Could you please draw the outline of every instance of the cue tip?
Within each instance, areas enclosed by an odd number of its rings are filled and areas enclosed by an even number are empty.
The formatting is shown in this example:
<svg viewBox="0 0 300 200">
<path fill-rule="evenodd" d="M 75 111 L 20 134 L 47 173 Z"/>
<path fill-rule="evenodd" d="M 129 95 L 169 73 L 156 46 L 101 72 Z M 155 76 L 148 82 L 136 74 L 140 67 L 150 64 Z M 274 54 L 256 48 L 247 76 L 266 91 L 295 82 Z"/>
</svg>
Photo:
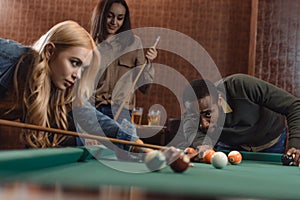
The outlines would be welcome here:
<svg viewBox="0 0 300 200">
<path fill-rule="evenodd" d="M 154 46 L 155 49 L 157 45 L 160 40 L 160 36 L 157 36 L 155 43 L 153 46 Z"/>
</svg>

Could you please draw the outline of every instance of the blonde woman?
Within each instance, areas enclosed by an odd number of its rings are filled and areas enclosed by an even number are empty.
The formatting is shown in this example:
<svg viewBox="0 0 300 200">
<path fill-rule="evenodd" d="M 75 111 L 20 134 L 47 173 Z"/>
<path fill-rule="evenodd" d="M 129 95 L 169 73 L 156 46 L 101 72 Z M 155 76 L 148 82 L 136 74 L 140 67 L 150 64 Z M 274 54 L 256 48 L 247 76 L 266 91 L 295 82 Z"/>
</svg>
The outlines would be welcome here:
<svg viewBox="0 0 300 200">
<path fill-rule="evenodd" d="M 74 21 L 65 21 L 54 26 L 31 47 L 22 45 L 12 40 L 0 39 L 0 118 L 12 120 L 20 120 L 27 123 L 47 127 L 52 127 L 61 129 L 70 130 L 72 126 L 73 122 L 68 114 L 71 110 L 74 97 L 78 97 L 77 107 L 81 107 L 85 99 L 89 98 L 93 91 L 95 75 L 98 70 L 100 60 L 100 56 L 93 40 L 87 31 Z M 51 133 L 44 133 L 33 131 L 26 131 L 24 138 L 28 147 L 39 148 L 61 146 L 68 139 L 64 136 Z M 107 120 L 105 115 L 98 114 L 96 119 L 108 128 L 103 129 L 109 133 L 111 137 L 116 137 L 119 130 L 119 125 L 112 120 Z M 85 115 L 93 111 L 92 106 L 85 107 Z M 74 92 L 74 85 L 80 78 L 80 81 L 76 88 L 76 95 Z M 92 133 L 97 134 L 98 130 Z"/>
<path fill-rule="evenodd" d="M 95 82 L 100 60 L 100 56 L 93 39 L 87 31 L 77 23 L 73 21 L 64 21 L 54 26 L 32 46 L 25 46 L 13 41 L 0 38 L 0 119 L 19 120 L 31 124 L 47 127 L 51 127 L 68 130 L 75 130 L 74 124 L 78 131 L 86 131 L 91 134 L 104 135 L 108 137 L 138 142 L 143 143 L 136 135 L 134 125 L 128 122 L 120 125 L 112 119 L 98 111 L 87 99 L 90 99 L 94 91 Z M 27 147 L 36 148 L 41 148 L 63 146 L 69 145 L 66 141 L 66 136 L 51 133 L 26 130 L 24 137 Z M 104 144 L 116 150 L 127 150 L 124 152 L 147 152 L 151 149 L 134 148 L 129 145 L 106 143 Z M 173 156 L 178 154 L 177 150 L 173 148 L 167 148 L 165 152 Z M 71 144 L 76 145 L 75 141 Z"/>
</svg>

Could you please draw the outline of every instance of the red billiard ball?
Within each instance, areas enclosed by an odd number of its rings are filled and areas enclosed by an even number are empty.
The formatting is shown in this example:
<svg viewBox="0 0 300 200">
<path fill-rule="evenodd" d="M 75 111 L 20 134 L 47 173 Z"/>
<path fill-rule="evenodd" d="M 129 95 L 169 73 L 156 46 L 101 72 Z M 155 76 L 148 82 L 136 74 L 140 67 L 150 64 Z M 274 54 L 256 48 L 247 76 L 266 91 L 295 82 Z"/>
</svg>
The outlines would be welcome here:
<svg viewBox="0 0 300 200">
<path fill-rule="evenodd" d="M 228 155 L 228 160 L 231 164 L 235 165 L 241 163 L 242 159 L 242 156 L 240 152 L 236 151 L 231 151 Z"/>
<path fill-rule="evenodd" d="M 190 164 L 190 160 L 189 156 L 185 154 L 181 154 L 175 161 L 170 164 L 171 169 L 175 172 L 180 173 L 184 172 L 189 166 Z"/>
<path fill-rule="evenodd" d="M 208 149 L 210 150 L 206 150 L 203 155 L 203 161 L 208 164 L 211 164 L 211 159 L 215 152 L 213 149 Z"/>
</svg>

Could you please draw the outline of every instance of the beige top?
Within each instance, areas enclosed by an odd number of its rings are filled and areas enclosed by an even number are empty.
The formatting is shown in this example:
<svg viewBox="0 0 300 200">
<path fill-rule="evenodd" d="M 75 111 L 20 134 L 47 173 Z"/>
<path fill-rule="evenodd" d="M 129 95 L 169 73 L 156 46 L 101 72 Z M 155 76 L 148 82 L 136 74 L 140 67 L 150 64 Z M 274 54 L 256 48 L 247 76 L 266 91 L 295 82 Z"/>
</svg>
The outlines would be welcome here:
<svg viewBox="0 0 300 200">
<path fill-rule="evenodd" d="M 131 86 L 142 66 L 146 61 L 140 38 L 136 35 L 134 41 L 130 46 L 123 50 L 121 48 L 120 44 L 115 40 L 105 41 L 100 44 L 98 44 L 98 48 L 101 54 L 101 70 L 98 75 L 99 79 L 98 85 L 96 89 L 95 100 L 96 108 L 103 104 L 108 105 L 108 104 L 115 105 L 113 104 L 121 105 L 126 96 L 129 92 Z M 141 92 L 145 93 L 148 89 L 150 85 L 144 85 L 147 84 L 152 83 L 154 75 L 154 69 L 150 63 L 145 68 L 136 85 L 135 90 L 138 88 Z M 132 110 L 135 105 L 135 96 L 134 91 L 131 91 L 132 95 L 125 104 L 124 108 Z"/>
</svg>

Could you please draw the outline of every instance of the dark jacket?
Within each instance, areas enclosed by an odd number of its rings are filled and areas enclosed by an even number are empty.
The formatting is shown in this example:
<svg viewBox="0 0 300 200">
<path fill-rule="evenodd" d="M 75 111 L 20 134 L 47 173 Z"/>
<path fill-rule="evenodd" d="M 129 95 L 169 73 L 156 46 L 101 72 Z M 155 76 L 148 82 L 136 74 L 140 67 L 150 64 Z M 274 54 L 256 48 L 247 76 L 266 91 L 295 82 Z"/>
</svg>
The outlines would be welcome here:
<svg viewBox="0 0 300 200">
<path fill-rule="evenodd" d="M 221 94 L 225 94 L 226 99 L 232 110 L 232 112 L 226 114 L 223 128 L 219 140 L 220 141 L 226 144 L 235 146 L 237 145 L 260 146 L 268 143 L 277 137 L 282 133 L 285 126 L 285 120 L 287 120 L 289 135 L 288 147 L 300 148 L 300 99 L 273 85 L 257 78 L 243 74 L 236 74 L 227 77 L 215 84 Z M 205 135 L 199 131 L 193 142 L 193 146 L 201 145 L 205 137 Z M 185 132 L 186 136 L 190 134 L 186 130 Z"/>
</svg>

